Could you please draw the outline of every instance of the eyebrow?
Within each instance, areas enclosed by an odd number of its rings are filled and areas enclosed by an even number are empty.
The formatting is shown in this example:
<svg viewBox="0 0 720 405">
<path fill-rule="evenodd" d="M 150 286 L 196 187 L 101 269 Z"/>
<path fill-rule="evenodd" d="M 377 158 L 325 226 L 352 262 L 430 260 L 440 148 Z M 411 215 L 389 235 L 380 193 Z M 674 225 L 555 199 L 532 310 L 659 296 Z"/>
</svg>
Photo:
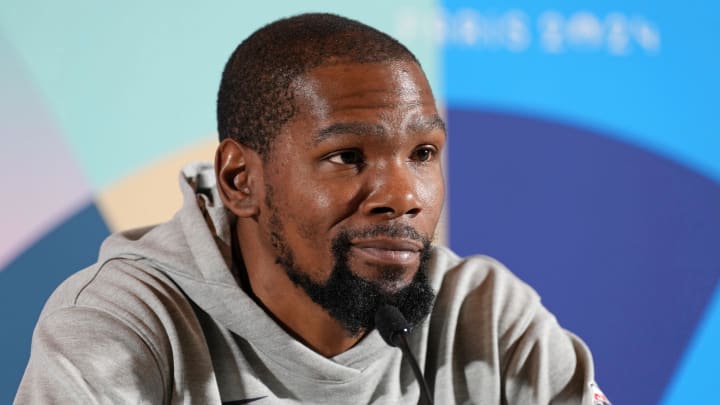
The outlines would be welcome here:
<svg viewBox="0 0 720 405">
<path fill-rule="evenodd" d="M 334 136 L 352 134 L 364 136 L 366 135 L 377 136 L 384 136 L 386 133 L 384 126 L 371 124 L 354 122 L 336 123 L 322 129 L 315 135 L 313 141 L 315 145 L 325 140 Z M 409 125 L 408 130 L 413 133 L 420 133 L 429 132 L 433 130 L 439 129 L 446 133 L 446 127 L 445 123 L 438 115 L 422 119 Z"/>
<path fill-rule="evenodd" d="M 337 135 L 349 134 L 362 135 L 368 135 L 381 136 L 385 134 L 385 130 L 382 126 L 364 123 L 348 122 L 350 123 L 336 123 L 320 130 L 314 137 L 314 143 L 317 144 L 327 139 Z"/>
<path fill-rule="evenodd" d="M 436 115 L 435 116 L 424 118 L 410 125 L 409 129 L 413 132 L 429 132 L 433 130 L 439 129 L 446 133 L 446 125 L 443 119 Z"/>
</svg>

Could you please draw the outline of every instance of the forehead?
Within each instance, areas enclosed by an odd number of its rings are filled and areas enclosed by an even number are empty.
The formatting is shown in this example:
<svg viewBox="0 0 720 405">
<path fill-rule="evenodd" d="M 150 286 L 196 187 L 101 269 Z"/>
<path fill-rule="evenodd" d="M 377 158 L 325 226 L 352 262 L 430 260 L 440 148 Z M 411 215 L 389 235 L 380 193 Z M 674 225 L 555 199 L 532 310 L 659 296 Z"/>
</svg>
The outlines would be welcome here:
<svg viewBox="0 0 720 405">
<path fill-rule="evenodd" d="M 381 63 L 344 63 L 318 66 L 301 75 L 293 81 L 292 86 L 297 113 L 297 118 L 314 121 L 318 123 L 329 120 L 364 120 L 382 119 L 389 121 L 400 119 L 407 119 L 411 116 L 437 116 L 434 98 L 424 74 L 417 63 L 406 61 L 390 61 Z"/>
</svg>

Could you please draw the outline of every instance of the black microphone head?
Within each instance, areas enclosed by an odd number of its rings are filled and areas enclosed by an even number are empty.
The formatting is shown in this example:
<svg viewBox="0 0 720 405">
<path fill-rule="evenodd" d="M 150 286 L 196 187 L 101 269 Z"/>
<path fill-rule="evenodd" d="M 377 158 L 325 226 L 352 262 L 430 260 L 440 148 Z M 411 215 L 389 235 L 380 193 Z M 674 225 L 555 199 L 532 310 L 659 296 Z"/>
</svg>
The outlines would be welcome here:
<svg viewBox="0 0 720 405">
<path fill-rule="evenodd" d="M 409 324 L 396 306 L 386 305 L 382 305 L 375 314 L 375 325 L 383 339 L 391 346 L 398 346 L 398 342 L 395 341 L 395 337 L 400 333 L 401 334 L 407 333 L 409 329 Z"/>
</svg>

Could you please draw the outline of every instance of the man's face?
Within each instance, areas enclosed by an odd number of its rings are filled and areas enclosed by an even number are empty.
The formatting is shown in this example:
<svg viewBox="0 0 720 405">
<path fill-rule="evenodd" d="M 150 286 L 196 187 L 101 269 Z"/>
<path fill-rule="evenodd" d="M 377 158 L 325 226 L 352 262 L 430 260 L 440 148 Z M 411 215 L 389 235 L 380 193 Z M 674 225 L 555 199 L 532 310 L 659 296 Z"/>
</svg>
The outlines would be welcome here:
<svg viewBox="0 0 720 405">
<path fill-rule="evenodd" d="M 411 323 L 418 322 L 428 313 L 433 296 L 421 268 L 428 260 L 430 242 L 439 218 L 444 198 L 444 185 L 440 157 L 445 140 L 444 124 L 437 113 L 431 91 L 419 66 L 410 62 L 326 65 L 311 70 L 293 82 L 297 112 L 275 140 L 264 165 L 266 196 L 261 223 L 279 264 L 283 265 L 289 277 L 353 334 L 372 326 L 372 316 L 379 304 L 388 303 L 398 306 Z"/>
</svg>

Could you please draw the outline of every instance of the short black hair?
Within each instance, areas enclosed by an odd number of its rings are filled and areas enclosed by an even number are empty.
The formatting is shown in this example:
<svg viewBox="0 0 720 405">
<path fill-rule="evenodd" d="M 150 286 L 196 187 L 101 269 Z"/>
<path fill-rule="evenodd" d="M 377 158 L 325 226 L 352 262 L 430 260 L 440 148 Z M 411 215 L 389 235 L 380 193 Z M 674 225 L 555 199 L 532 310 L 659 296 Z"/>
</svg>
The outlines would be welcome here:
<svg viewBox="0 0 720 405">
<path fill-rule="evenodd" d="M 235 49 L 224 69 L 218 94 L 217 107 L 219 141 L 230 138 L 255 150 L 263 157 L 270 148 L 273 140 L 280 130 L 297 112 L 291 85 L 295 78 L 313 68 L 326 64 L 349 63 L 370 63 L 392 61 L 411 61 L 419 64 L 416 58 L 406 47 L 388 35 L 357 21 L 332 14 L 310 13 L 279 20 L 269 24 L 254 32 Z"/>
</svg>

